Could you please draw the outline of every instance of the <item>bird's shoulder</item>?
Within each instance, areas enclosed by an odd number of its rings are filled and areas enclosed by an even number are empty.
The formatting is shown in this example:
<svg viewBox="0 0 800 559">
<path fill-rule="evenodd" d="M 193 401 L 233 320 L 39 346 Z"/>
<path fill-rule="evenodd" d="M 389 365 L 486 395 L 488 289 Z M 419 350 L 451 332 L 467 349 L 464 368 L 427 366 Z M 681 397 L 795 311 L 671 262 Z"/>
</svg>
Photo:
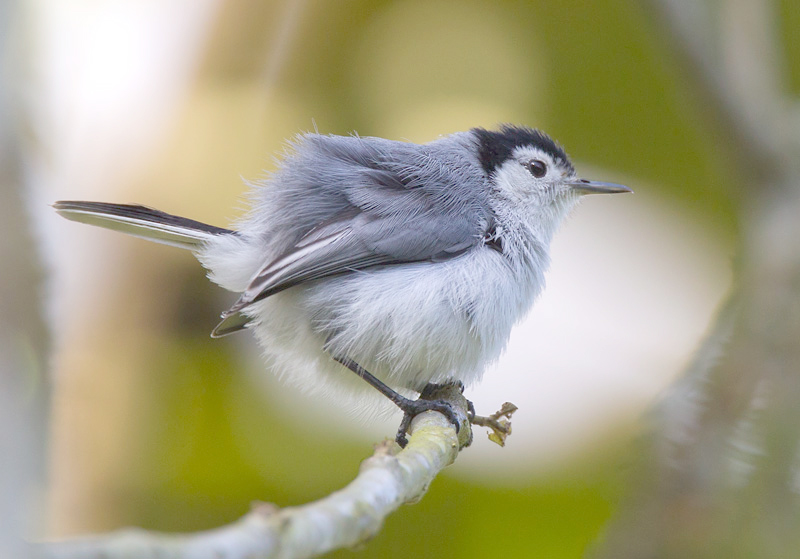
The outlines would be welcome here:
<svg viewBox="0 0 800 559">
<path fill-rule="evenodd" d="M 286 159 L 272 182 L 274 188 L 269 213 L 291 214 L 294 219 L 283 225 L 292 229 L 295 241 L 307 242 L 347 229 L 354 233 L 353 240 L 362 242 L 375 251 L 390 253 L 400 259 L 433 256 L 453 248 L 479 242 L 493 217 L 488 198 L 490 188 L 476 155 L 475 140 L 467 133 L 458 133 L 423 144 L 372 137 L 307 134 L 296 139 L 293 151 Z"/>
<path fill-rule="evenodd" d="M 297 145 L 297 152 L 306 160 L 313 159 L 321 164 L 310 168 L 326 169 L 337 179 L 345 179 L 343 186 L 372 186 L 380 188 L 394 188 L 419 189 L 431 191 L 447 187 L 457 187 L 462 184 L 483 182 L 487 180 L 477 156 L 477 148 L 474 137 L 469 133 L 455 133 L 424 144 L 366 136 L 346 136 L 311 134 L 301 137 Z M 349 173 L 366 180 L 354 183 L 346 180 Z"/>
</svg>

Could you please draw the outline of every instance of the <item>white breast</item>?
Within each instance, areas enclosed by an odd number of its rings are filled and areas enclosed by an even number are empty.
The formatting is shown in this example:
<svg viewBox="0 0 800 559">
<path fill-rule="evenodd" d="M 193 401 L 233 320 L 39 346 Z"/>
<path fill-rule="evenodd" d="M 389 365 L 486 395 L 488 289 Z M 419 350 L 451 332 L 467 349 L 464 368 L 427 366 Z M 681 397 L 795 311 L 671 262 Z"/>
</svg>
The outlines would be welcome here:
<svg viewBox="0 0 800 559">
<path fill-rule="evenodd" d="M 501 254 L 488 248 L 481 248 L 447 262 L 410 264 L 373 269 L 318 281 L 277 294 L 255 305 L 252 312 L 259 320 L 254 329 L 268 360 L 286 380 L 312 390 L 329 390 L 345 382 L 348 396 L 354 388 L 366 388 L 366 384 L 330 358 L 330 354 L 345 356 L 354 360 L 391 386 L 419 391 L 428 383 L 456 378 L 468 385 L 480 379 L 487 364 L 498 357 L 506 344 L 511 328 L 525 313 L 542 287 L 541 274 L 522 278 L 510 270 Z"/>
</svg>

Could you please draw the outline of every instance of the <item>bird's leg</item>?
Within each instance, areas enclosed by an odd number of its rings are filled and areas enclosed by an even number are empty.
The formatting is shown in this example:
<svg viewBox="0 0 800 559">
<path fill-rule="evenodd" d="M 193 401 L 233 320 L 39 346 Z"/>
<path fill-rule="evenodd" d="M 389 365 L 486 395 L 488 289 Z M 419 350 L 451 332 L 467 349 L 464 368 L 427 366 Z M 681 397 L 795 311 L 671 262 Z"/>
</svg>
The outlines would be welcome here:
<svg viewBox="0 0 800 559">
<path fill-rule="evenodd" d="M 352 371 L 385 396 L 404 412 L 404 416 L 399 427 L 395 440 L 403 449 L 407 443 L 406 433 L 414 417 L 426 411 L 437 411 L 445 415 L 455 426 L 457 433 L 460 428 L 458 417 L 449 403 L 442 400 L 426 399 L 426 397 L 431 395 L 442 385 L 428 384 L 423 390 L 419 399 L 413 400 L 403 396 L 384 383 L 354 361 L 346 358 L 332 357 L 338 362 Z M 464 386 L 458 382 L 462 391 Z"/>
</svg>

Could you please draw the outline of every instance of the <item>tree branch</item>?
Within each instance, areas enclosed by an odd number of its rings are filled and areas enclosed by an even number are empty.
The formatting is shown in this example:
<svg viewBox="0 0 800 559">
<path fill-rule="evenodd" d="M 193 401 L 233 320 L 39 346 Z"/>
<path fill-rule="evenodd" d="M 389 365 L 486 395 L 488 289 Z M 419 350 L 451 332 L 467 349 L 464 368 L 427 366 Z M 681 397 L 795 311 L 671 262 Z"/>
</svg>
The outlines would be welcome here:
<svg viewBox="0 0 800 559">
<path fill-rule="evenodd" d="M 715 3 L 674 0 L 650 0 L 650 4 L 661 11 L 690 72 L 689 86 L 706 98 L 706 106 L 732 133 L 720 136 L 712 148 L 730 147 L 742 156 L 731 162 L 738 174 L 747 177 L 748 188 L 740 194 L 741 249 L 737 259 L 737 291 L 718 317 L 712 335 L 705 341 L 687 374 L 653 414 L 654 429 L 639 451 L 638 485 L 607 532 L 599 557 L 792 557 L 800 547 L 800 533 L 796 528 L 800 512 L 800 327 L 800 173 L 798 144 L 785 129 L 798 124 L 789 113 L 790 100 L 780 94 L 774 33 L 770 32 L 775 2 L 736 0 Z M 725 20 L 717 41 L 711 23 Z"/>
<path fill-rule="evenodd" d="M 402 505 L 419 501 L 437 474 L 454 461 L 460 450 L 471 442 L 472 434 L 467 414 L 468 403 L 457 387 L 444 387 L 435 397 L 450 402 L 459 416 L 461 425 L 458 435 L 448 419 L 438 412 L 426 412 L 413 420 L 408 445 L 402 452 L 392 440 L 378 445 L 374 454 L 362 463 L 358 476 L 346 487 L 318 501 L 301 506 L 281 509 L 266 503 L 256 504 L 251 512 L 233 524 L 216 529 L 190 534 L 164 534 L 135 529 L 127 529 L 103 535 L 89 536 L 56 542 L 36 544 L 34 548 L 38 557 L 49 559 L 81 559 L 99 557 L 114 559 L 126 557 L 168 559 L 304 558 L 313 557 L 343 547 L 351 547 L 368 540 L 378 533 L 386 517 Z"/>
<path fill-rule="evenodd" d="M 681 0 L 647 0 L 652 20 L 660 24 L 657 29 L 664 32 L 687 75 L 691 92 L 700 95 L 703 107 L 723 130 L 721 147 L 732 147 L 743 170 L 763 184 L 780 172 L 793 157 L 791 141 L 793 121 L 791 107 L 781 89 L 778 52 L 773 26 L 774 6 L 765 0 L 733 0 L 722 3 L 718 12 L 712 3 Z M 715 34 L 721 38 L 715 41 Z"/>
</svg>

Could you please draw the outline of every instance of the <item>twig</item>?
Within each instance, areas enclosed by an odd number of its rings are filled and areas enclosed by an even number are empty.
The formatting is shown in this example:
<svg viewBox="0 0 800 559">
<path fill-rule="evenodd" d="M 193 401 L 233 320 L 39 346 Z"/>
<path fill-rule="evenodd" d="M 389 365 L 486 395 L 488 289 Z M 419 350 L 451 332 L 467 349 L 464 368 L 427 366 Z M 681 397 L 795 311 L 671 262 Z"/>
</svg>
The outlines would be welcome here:
<svg viewBox="0 0 800 559">
<path fill-rule="evenodd" d="M 475 415 L 470 419 L 473 425 L 488 427 L 493 430 L 488 436 L 490 440 L 503 447 L 506 439 L 511 433 L 511 424 L 510 419 L 513 413 L 518 410 L 517 406 L 509 402 L 505 402 L 501 407 L 501 409 L 488 417 Z"/>
<path fill-rule="evenodd" d="M 248 514 L 235 523 L 217 529 L 190 534 L 165 534 L 131 529 L 55 542 L 36 544 L 34 550 L 38 557 L 50 559 L 121 558 L 145 559 L 150 558 L 222 559 L 253 558 L 303 558 L 314 557 L 342 547 L 352 547 L 377 535 L 385 518 L 403 504 L 417 502 L 425 493 L 436 475 L 453 461 L 472 436 L 467 415 L 467 402 L 456 387 L 436 395 L 452 403 L 462 419 L 458 435 L 448 419 L 438 412 L 426 412 L 413 420 L 408 446 L 401 451 L 393 441 L 387 441 L 377 446 L 374 455 L 363 462 L 358 475 L 348 486 L 318 501 L 301 506 L 281 509 L 269 504 L 259 504 Z"/>
</svg>

